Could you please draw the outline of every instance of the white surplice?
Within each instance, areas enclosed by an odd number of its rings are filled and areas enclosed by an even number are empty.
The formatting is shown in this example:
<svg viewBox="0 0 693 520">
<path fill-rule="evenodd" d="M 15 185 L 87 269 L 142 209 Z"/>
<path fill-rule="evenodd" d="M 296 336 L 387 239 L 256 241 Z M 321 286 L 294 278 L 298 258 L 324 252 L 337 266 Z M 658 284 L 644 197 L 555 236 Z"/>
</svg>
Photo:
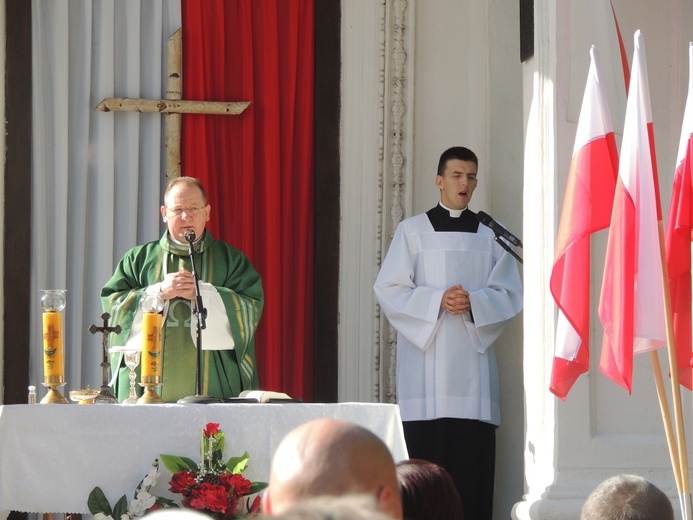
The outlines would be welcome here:
<svg viewBox="0 0 693 520">
<path fill-rule="evenodd" d="M 474 419 L 500 425 L 498 376 L 494 344 L 511 318 L 518 314 L 522 307 L 522 286 L 516 259 L 495 242 L 493 231 L 480 224 L 477 233 L 459 232 L 436 232 L 425 213 L 400 222 L 374 287 L 377 298 L 387 318 L 398 332 L 397 351 L 397 399 L 403 421 L 428 420 L 445 417 Z M 444 290 L 459 284 L 469 292 L 472 311 L 455 316 L 440 309 Z M 517 338 L 518 349 L 522 338 Z"/>
</svg>

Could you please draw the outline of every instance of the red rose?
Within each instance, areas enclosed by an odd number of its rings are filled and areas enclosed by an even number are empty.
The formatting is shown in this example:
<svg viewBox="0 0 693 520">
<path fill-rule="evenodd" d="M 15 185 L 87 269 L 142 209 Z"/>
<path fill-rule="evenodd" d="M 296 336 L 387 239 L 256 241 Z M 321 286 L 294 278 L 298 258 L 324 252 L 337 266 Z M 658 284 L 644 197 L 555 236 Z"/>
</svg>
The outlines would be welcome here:
<svg viewBox="0 0 693 520">
<path fill-rule="evenodd" d="M 204 435 L 209 438 L 219 432 L 219 423 L 208 423 L 203 431 Z"/>
<path fill-rule="evenodd" d="M 224 486 L 204 483 L 192 491 L 190 499 L 190 504 L 192 508 L 200 510 L 207 510 L 224 514 L 229 506 L 229 493 Z"/>
<path fill-rule="evenodd" d="M 233 487 L 232 474 L 228 473 L 223 473 L 219 475 L 220 483 L 228 490 L 229 490 Z"/>
<path fill-rule="evenodd" d="M 182 470 L 173 475 L 169 482 L 169 491 L 180 494 L 187 495 L 195 485 L 195 474 L 187 470 Z"/>
<path fill-rule="evenodd" d="M 233 488 L 234 492 L 237 496 L 242 496 L 250 494 L 251 488 L 251 481 L 247 479 L 240 474 L 232 474 L 225 473 L 220 476 L 221 483 L 228 489 Z"/>
</svg>

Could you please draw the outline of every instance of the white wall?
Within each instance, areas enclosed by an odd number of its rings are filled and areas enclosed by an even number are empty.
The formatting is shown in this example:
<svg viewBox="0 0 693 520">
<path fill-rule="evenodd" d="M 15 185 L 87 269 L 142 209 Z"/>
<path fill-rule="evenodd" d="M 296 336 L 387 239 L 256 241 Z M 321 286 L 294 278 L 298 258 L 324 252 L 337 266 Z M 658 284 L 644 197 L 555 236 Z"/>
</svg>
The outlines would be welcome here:
<svg viewBox="0 0 693 520">
<path fill-rule="evenodd" d="M 413 214 L 427 211 L 441 198 L 434 183 L 439 155 L 449 146 L 463 145 L 473 149 L 479 158 L 479 182 L 471 204 L 472 210 L 484 210 L 506 224 L 518 236 L 522 236 L 522 141 L 522 70 L 519 47 L 519 15 L 517 2 L 489 2 L 447 0 L 416 3 L 414 128 Z M 501 387 L 501 408 L 502 424 L 497 433 L 497 454 L 494 517 L 508 519 L 512 505 L 522 497 L 524 480 L 522 457 L 524 422 L 522 376 L 522 318 L 520 314 L 510 325 L 496 345 Z"/>
<path fill-rule="evenodd" d="M 512 323 L 498 344 L 503 423 L 498 432 L 496 518 L 507 518 L 515 501 L 515 518 L 575 518 L 588 492 L 606 476 L 626 470 L 648 476 L 676 499 L 648 358 L 637 357 L 632 397 L 599 374 L 596 367 L 602 331 L 595 313 L 593 321 L 593 368 L 579 380 L 565 403 L 558 400 L 548 390 L 552 359 L 555 306 L 548 290 L 555 238 L 589 60 L 589 45 L 598 45 L 602 64 L 610 67 L 605 75 L 615 128 L 621 132 L 625 102 L 615 33 L 609 0 L 535 0 L 535 56 L 522 66 L 519 61 L 518 2 L 350 0 L 343 2 L 342 169 L 342 262 L 340 304 L 340 399 L 389 399 L 386 389 L 394 373 L 388 364 L 394 340 L 374 303 L 371 284 L 398 220 L 429 209 L 439 198 L 433 181 L 438 157 L 450 145 L 467 145 L 480 157 L 479 184 L 471 207 L 489 212 L 524 239 L 525 312 Z M 693 39 L 693 5 L 684 1 L 613 0 L 630 62 L 636 28 L 645 34 L 663 206 L 668 211 L 674 162 L 687 84 L 687 42 Z M 598 301 L 605 234 L 595 240 L 593 292 Z M 690 426 L 690 395 L 684 392 L 684 406 Z"/>
<path fill-rule="evenodd" d="M 479 158 L 479 182 L 470 206 L 476 211 L 484 210 L 505 224 L 520 237 L 522 232 L 522 72 L 519 47 L 518 2 L 449 1 L 417 2 L 416 21 L 416 54 L 414 139 L 413 214 L 429 210 L 439 199 L 439 192 L 434 184 L 438 159 L 442 151 L 451 146 L 462 145 L 474 150 Z M 524 425 L 522 375 L 522 319 L 520 315 L 510 325 L 496 345 L 500 377 L 502 426 L 497 433 L 497 454 L 494 516 L 499 519 L 508 517 L 513 505 L 523 494 L 522 444 Z"/>
<path fill-rule="evenodd" d="M 642 474 L 667 492 L 678 510 L 678 501 L 653 381 L 652 366 L 648 354 L 635 359 L 633 391 L 631 396 L 601 374 L 597 368 L 603 332 L 595 311 L 600 291 L 606 233 L 596 236 L 593 249 L 591 371 L 579 379 L 564 403 L 547 392 L 550 375 L 555 316 L 555 307 L 547 289 L 553 257 L 552 250 L 570 164 L 577 121 L 589 62 L 589 48 L 592 43 L 598 47 L 619 147 L 625 109 L 623 78 L 610 3 L 602 0 L 587 0 L 580 2 L 535 1 L 535 56 L 524 66 L 525 140 L 525 198 L 524 209 L 525 261 L 525 323 L 534 325 L 525 327 L 525 368 L 526 422 L 525 459 L 526 495 L 513 514 L 513 518 L 526 519 L 576 518 L 587 495 L 603 478 L 623 472 Z M 688 76 L 687 47 L 693 36 L 693 7 L 683 0 L 658 2 L 613 0 L 623 37 L 629 63 L 632 59 L 634 31 L 644 31 L 662 199 L 666 219 Z M 684 391 L 685 424 L 690 427 L 690 392 Z M 662 351 L 659 355 L 668 385 L 666 356 Z"/>
<path fill-rule="evenodd" d="M 519 26 L 516 2 L 436 0 L 397 2 L 393 1 L 347 0 L 342 3 L 342 230 L 340 298 L 340 400 L 388 399 L 394 373 L 390 364 L 394 345 L 385 320 L 378 316 L 372 286 L 381 255 L 385 254 L 398 220 L 430 209 L 440 198 L 434 183 L 438 159 L 442 151 L 455 144 L 472 148 L 480 158 L 479 183 L 471 205 L 474 209 L 488 211 L 520 235 L 522 228 L 522 69 L 519 57 Z M 496 518 L 508 519 L 512 505 L 521 498 L 524 482 L 522 464 L 523 419 L 522 398 L 522 319 L 517 317 L 498 343 L 497 351 L 501 381 L 503 426 L 498 431 L 496 502 Z"/>
</svg>

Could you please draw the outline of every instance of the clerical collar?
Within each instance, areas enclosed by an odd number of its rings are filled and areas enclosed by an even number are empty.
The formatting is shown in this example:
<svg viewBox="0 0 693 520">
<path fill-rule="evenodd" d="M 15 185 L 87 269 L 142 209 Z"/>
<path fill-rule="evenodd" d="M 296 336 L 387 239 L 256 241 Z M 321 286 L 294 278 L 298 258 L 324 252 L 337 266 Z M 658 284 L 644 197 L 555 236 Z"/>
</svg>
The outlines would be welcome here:
<svg viewBox="0 0 693 520">
<path fill-rule="evenodd" d="M 451 209 L 447 207 L 441 202 L 439 202 L 439 205 L 446 210 L 447 210 L 452 218 L 458 218 L 461 216 L 462 212 L 466 210 L 468 206 L 464 208 L 459 210 L 453 209 Z"/>
<path fill-rule="evenodd" d="M 478 229 L 479 223 L 475 213 L 468 209 L 455 211 L 445 207 L 441 204 L 438 204 L 426 213 L 435 232 L 459 232 L 476 233 Z M 455 216 L 455 213 L 459 213 L 459 216 Z"/>
<path fill-rule="evenodd" d="M 168 237 L 170 241 L 171 242 L 176 246 L 183 248 L 187 247 L 188 246 L 188 242 L 181 242 L 179 241 L 170 234 L 172 233 L 168 233 Z M 202 235 L 201 237 L 194 241 L 192 245 L 197 245 L 202 239 Z"/>
</svg>

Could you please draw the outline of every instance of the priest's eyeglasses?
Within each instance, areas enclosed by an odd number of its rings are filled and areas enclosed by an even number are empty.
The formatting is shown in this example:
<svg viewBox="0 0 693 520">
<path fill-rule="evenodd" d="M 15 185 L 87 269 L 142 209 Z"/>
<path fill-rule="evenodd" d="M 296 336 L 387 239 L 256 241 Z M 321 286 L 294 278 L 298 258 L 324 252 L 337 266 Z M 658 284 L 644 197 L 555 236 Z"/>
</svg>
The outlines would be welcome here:
<svg viewBox="0 0 693 520">
<path fill-rule="evenodd" d="M 167 210 L 171 213 L 176 216 L 181 216 L 184 212 L 190 216 L 194 216 L 198 214 L 203 208 L 199 207 L 179 208 L 168 208 L 167 206 Z"/>
</svg>

